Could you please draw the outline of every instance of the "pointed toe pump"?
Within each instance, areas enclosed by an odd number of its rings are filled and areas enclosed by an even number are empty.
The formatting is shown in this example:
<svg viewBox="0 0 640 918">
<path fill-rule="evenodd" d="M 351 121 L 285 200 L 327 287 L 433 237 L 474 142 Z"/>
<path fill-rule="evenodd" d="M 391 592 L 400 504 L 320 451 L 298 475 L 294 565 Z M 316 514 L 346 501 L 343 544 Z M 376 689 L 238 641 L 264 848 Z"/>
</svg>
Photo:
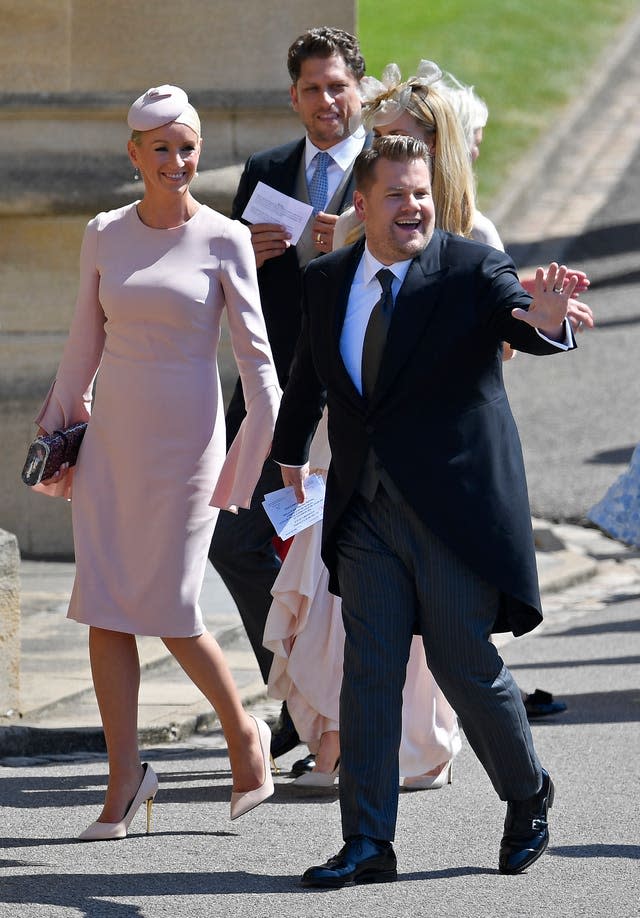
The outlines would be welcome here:
<svg viewBox="0 0 640 918">
<path fill-rule="evenodd" d="M 264 781 L 257 789 L 245 792 L 232 792 L 230 807 L 230 817 L 233 821 L 255 808 L 274 793 L 274 786 L 270 766 L 270 755 L 271 733 L 268 725 L 262 720 L 250 714 L 255 722 L 258 732 L 264 766 Z"/>
<path fill-rule="evenodd" d="M 147 835 L 151 830 L 152 808 L 154 799 L 158 789 L 158 778 L 149 763 L 143 765 L 144 772 L 142 780 L 137 792 L 128 807 L 122 820 L 116 823 L 109 823 L 97 821 L 93 823 L 79 835 L 79 840 L 90 841 L 120 839 L 127 836 L 128 828 L 136 813 L 143 803 L 146 803 L 146 816 L 147 820 L 146 827 Z"/>
<path fill-rule="evenodd" d="M 452 783 L 452 761 L 448 761 L 436 775 L 424 775 L 405 777 L 403 783 L 403 787 L 407 790 L 416 790 L 439 789 L 447 785 Z"/>
<path fill-rule="evenodd" d="M 333 788 L 339 773 L 339 765 L 340 759 L 338 759 L 333 770 L 329 773 L 317 770 L 312 770 L 297 777 L 291 784 L 297 787 L 313 789 L 322 788 Z"/>
</svg>

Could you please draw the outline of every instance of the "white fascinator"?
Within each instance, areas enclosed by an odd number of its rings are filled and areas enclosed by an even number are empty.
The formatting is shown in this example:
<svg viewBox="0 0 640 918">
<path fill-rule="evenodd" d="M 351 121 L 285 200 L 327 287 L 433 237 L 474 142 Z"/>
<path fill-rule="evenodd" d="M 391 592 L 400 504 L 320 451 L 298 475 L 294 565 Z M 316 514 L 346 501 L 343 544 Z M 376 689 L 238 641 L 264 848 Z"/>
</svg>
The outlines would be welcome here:
<svg viewBox="0 0 640 918">
<path fill-rule="evenodd" d="M 360 84 L 360 92 L 363 105 L 359 121 L 369 130 L 376 126 L 390 124 L 398 118 L 406 108 L 411 98 L 412 88 L 416 86 L 429 87 L 440 81 L 443 75 L 439 66 L 433 61 L 422 59 L 419 63 L 416 73 L 403 82 L 398 64 L 390 63 L 384 68 L 381 80 L 368 76 L 363 77 Z"/>
</svg>

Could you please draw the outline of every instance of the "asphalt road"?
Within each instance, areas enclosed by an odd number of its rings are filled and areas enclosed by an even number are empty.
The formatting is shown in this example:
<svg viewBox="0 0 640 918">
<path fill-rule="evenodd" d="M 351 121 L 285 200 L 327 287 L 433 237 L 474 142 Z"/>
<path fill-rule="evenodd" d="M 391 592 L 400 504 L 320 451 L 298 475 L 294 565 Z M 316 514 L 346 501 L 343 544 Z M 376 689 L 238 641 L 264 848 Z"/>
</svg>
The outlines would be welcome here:
<svg viewBox="0 0 640 918">
<path fill-rule="evenodd" d="M 507 388 L 522 438 L 533 514 L 550 520 L 581 522 L 587 509 L 595 503 L 626 465 L 640 434 L 640 150 L 639 145 L 628 168 L 611 190 L 604 205 L 593 215 L 584 231 L 566 247 L 565 263 L 588 272 L 593 285 L 584 299 L 596 311 L 596 329 L 579 336 L 577 352 L 541 359 L 522 354 L 505 366 Z"/>
<path fill-rule="evenodd" d="M 83 845 L 73 837 L 95 817 L 103 795 L 106 761 L 101 755 L 4 762 L 1 770 L 0 915 L 4 918 L 72 918 L 133 918 L 235 916 L 243 918 L 425 916 L 440 918 L 579 918 L 637 918 L 640 844 L 637 819 L 639 738 L 637 665 L 640 660 L 640 567 L 623 586 L 597 578 L 556 598 L 541 631 L 507 645 L 502 653 L 523 686 L 540 676 L 570 703 L 566 714 L 533 726 L 537 750 L 556 782 L 556 802 L 551 814 L 551 847 L 526 875 L 505 878 L 495 870 L 504 808 L 466 742 L 454 765 L 453 784 L 440 790 L 401 795 L 396 849 L 399 861 L 399 883 L 331 891 L 302 890 L 298 877 L 309 864 L 322 862 L 341 845 L 336 792 L 301 795 L 284 775 L 276 779 L 276 794 L 269 802 L 237 822 L 229 822 L 230 772 L 219 732 L 194 737 L 189 743 L 146 750 L 160 779 L 152 836 L 143 835 L 143 813 L 135 818 L 129 839 Z M 279 762 L 286 766 L 296 756 L 295 751 Z"/>
</svg>

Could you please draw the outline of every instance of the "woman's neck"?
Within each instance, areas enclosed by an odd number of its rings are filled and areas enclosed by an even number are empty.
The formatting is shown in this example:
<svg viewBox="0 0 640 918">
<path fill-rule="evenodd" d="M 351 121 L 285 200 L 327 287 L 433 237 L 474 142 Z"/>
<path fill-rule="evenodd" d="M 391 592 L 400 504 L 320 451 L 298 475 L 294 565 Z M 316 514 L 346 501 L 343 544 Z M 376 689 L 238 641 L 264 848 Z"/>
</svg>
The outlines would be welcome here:
<svg viewBox="0 0 640 918">
<path fill-rule="evenodd" d="M 137 205 L 137 212 L 140 219 L 145 225 L 151 228 L 166 229 L 178 227 L 189 221 L 201 206 L 189 193 L 177 196 L 173 195 L 160 198 L 146 194 Z"/>
</svg>

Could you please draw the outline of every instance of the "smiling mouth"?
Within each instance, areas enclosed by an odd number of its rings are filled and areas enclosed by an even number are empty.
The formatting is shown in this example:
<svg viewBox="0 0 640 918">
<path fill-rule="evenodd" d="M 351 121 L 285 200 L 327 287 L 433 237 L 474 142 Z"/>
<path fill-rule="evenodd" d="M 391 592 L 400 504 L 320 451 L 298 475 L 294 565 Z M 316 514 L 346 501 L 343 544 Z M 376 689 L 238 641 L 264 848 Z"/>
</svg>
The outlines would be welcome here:
<svg viewBox="0 0 640 918">
<path fill-rule="evenodd" d="M 175 174 L 168 173 L 163 174 L 169 179 L 174 180 L 178 180 L 183 178 L 186 176 L 186 172 L 180 172 L 178 173 L 173 173 Z"/>
<path fill-rule="evenodd" d="M 402 229 L 414 230 L 419 228 L 421 224 L 421 220 L 417 219 L 410 220 L 399 220 L 395 221 L 396 225 Z"/>
</svg>

